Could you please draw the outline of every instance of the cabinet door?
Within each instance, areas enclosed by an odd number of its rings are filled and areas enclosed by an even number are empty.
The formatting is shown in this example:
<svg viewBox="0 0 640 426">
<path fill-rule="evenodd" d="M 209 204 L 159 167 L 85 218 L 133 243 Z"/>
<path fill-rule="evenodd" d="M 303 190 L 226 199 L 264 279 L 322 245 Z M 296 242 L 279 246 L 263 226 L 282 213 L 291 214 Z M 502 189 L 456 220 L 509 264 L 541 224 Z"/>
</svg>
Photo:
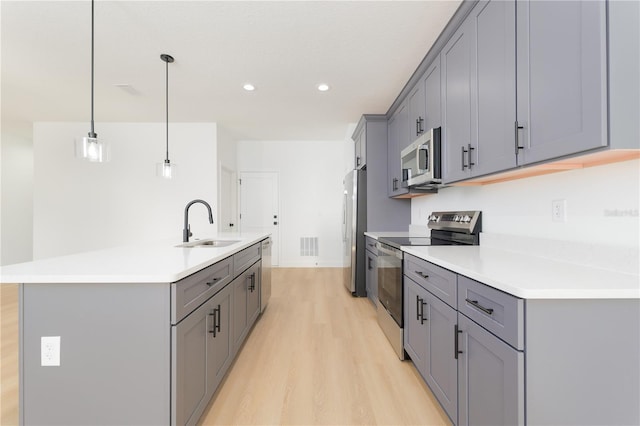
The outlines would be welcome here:
<svg viewBox="0 0 640 426">
<path fill-rule="evenodd" d="M 457 360 L 455 356 L 455 344 L 457 317 L 457 312 L 432 294 L 426 293 L 427 304 L 424 308 L 428 330 L 427 335 L 427 355 L 426 359 L 427 367 L 426 381 L 445 411 L 455 424 L 457 420 L 458 394 Z"/>
<path fill-rule="evenodd" d="M 440 60 L 440 56 L 438 56 L 428 68 L 423 81 L 424 86 L 425 104 L 425 130 L 436 128 L 441 126 L 441 83 Z"/>
<path fill-rule="evenodd" d="M 474 42 L 471 21 L 467 18 L 441 51 L 442 81 L 442 149 L 444 154 L 443 169 L 443 179 L 445 183 L 463 179 L 470 176 L 470 170 L 473 166 L 469 161 L 469 146 L 476 147 L 476 132 L 471 130 L 476 124 L 474 114 L 476 106 L 472 101 L 471 92 L 473 75 L 472 64 L 472 50 Z"/>
<path fill-rule="evenodd" d="M 425 93 L 424 86 L 420 80 L 409 95 L 408 100 L 408 132 L 410 141 L 414 141 L 419 136 L 426 131 L 425 124 Z"/>
<path fill-rule="evenodd" d="M 172 387 L 172 394 L 174 399 L 175 407 L 172 411 L 172 424 L 186 425 L 196 423 L 208 403 L 207 392 L 207 368 L 209 331 L 213 326 L 213 311 L 208 303 L 205 303 L 175 326 L 172 327 L 172 369 L 174 376 Z"/>
<path fill-rule="evenodd" d="M 250 268 L 249 288 L 247 294 L 248 299 L 247 302 L 247 328 L 251 328 L 251 327 L 257 318 L 260 312 L 260 299 L 261 277 L 261 262 L 258 262 Z"/>
<path fill-rule="evenodd" d="M 427 322 L 427 291 L 405 275 L 403 279 L 404 289 L 404 347 L 417 369 L 425 379 L 427 376 L 427 365 L 426 361 L 427 355 L 427 345 L 429 328 Z"/>
<path fill-rule="evenodd" d="M 250 276 L 245 272 L 232 281 L 233 291 L 233 309 L 232 313 L 233 319 L 232 323 L 233 333 L 233 353 L 235 354 L 243 341 L 247 327 L 247 295 L 250 282 Z"/>
<path fill-rule="evenodd" d="M 516 164 L 516 126 L 516 101 L 515 14 L 515 1 L 493 0 L 480 2 L 473 10 L 469 18 L 474 29 L 475 47 L 475 65 L 472 94 L 472 99 L 476 99 L 477 111 L 477 144 L 472 152 L 471 161 L 475 163 L 471 168 L 472 176 L 487 174 L 514 168 Z"/>
<path fill-rule="evenodd" d="M 459 400 L 459 425 L 524 425 L 524 354 L 514 349 L 460 313 L 458 316 L 460 352 L 458 362 Z"/>
<path fill-rule="evenodd" d="M 209 307 L 209 311 L 213 313 L 212 322 L 208 331 L 207 346 L 208 357 L 207 362 L 207 401 L 211 398 L 220 383 L 230 364 L 232 359 L 231 322 L 232 294 L 232 286 L 228 285 L 207 303 Z"/>
<path fill-rule="evenodd" d="M 517 47 L 518 123 L 522 127 L 520 145 L 524 147 L 518 159 L 519 164 L 532 163 L 607 145 L 607 134 L 606 15 L 607 1 L 531 1 L 517 3 Z"/>
<path fill-rule="evenodd" d="M 401 186 L 402 179 L 401 160 L 400 154 L 402 149 L 401 146 L 401 137 L 406 137 L 407 132 L 401 133 L 401 126 L 406 125 L 407 119 L 407 111 L 406 104 L 402 104 L 389 120 L 388 125 L 387 158 L 388 196 L 392 197 L 408 193 L 407 189 Z"/>
</svg>

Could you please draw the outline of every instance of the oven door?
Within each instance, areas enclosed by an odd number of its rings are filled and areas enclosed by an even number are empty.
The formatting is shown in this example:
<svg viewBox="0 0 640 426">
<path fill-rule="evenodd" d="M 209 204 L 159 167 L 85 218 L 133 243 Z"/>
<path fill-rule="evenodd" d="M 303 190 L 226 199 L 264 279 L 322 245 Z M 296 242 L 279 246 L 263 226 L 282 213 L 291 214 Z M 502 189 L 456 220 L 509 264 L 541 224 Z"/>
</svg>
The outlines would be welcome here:
<svg viewBox="0 0 640 426">
<path fill-rule="evenodd" d="M 402 288 L 402 266 L 403 256 L 402 251 L 386 244 L 379 242 L 377 244 L 378 257 L 377 262 L 378 290 L 378 296 L 380 304 L 384 307 L 401 329 L 403 325 L 402 305 L 403 301 Z"/>
</svg>

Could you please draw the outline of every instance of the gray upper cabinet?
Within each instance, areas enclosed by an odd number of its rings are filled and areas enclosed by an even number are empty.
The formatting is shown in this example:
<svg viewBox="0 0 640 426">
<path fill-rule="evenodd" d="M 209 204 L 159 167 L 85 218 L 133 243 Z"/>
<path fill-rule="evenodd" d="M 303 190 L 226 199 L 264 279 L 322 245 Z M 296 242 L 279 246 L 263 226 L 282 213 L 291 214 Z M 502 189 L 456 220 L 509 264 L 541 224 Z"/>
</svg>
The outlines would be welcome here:
<svg viewBox="0 0 640 426">
<path fill-rule="evenodd" d="M 427 70 L 423 79 L 425 102 L 425 130 L 436 128 L 441 126 L 441 81 L 440 60 L 440 56 L 437 56 Z"/>
<path fill-rule="evenodd" d="M 584 151 L 590 149 L 607 146 L 607 28 L 606 23 L 607 3 L 603 1 L 563 1 L 543 2 L 517 2 L 517 48 L 518 124 L 523 127 L 520 133 L 520 145 L 522 149 L 518 160 L 519 164 L 527 164 Z"/>
<path fill-rule="evenodd" d="M 480 1 L 443 50 L 441 56 L 443 71 L 442 79 L 444 128 L 443 141 L 445 161 L 444 180 L 450 182 L 509 169 L 516 166 L 515 142 L 516 118 L 515 43 L 515 1 Z"/>
<path fill-rule="evenodd" d="M 408 109 L 404 102 L 389 119 L 388 123 L 387 158 L 388 197 L 394 197 L 408 193 L 408 188 L 402 187 L 402 176 L 400 151 L 409 144 Z"/>
<path fill-rule="evenodd" d="M 425 88 L 423 82 L 419 82 L 409 95 L 408 100 L 408 121 L 409 143 L 414 140 L 427 130 L 426 126 L 425 95 Z M 401 151 L 407 146 L 400 146 Z"/>
<path fill-rule="evenodd" d="M 358 127 L 353 136 L 355 152 L 355 156 L 354 160 L 355 168 L 359 169 L 363 168 L 366 164 L 366 126 Z"/>
<path fill-rule="evenodd" d="M 493 0 L 480 2 L 472 11 L 470 18 L 475 46 L 471 51 L 473 67 L 472 72 L 472 96 L 477 107 L 475 115 L 476 123 L 472 123 L 472 128 L 477 134 L 476 145 L 471 147 L 469 168 L 472 176 L 478 176 L 516 167 L 515 140 L 516 103 L 515 18 L 515 1 Z"/>
<path fill-rule="evenodd" d="M 475 111 L 475 104 L 472 100 L 471 88 L 473 76 L 471 50 L 474 44 L 473 33 L 470 20 L 466 20 L 450 39 L 441 52 L 442 82 L 442 121 L 443 181 L 448 182 L 469 178 L 473 161 L 469 161 L 470 155 L 476 156 L 468 151 L 477 145 L 476 132 L 471 130 L 476 121 L 471 119 Z"/>
</svg>

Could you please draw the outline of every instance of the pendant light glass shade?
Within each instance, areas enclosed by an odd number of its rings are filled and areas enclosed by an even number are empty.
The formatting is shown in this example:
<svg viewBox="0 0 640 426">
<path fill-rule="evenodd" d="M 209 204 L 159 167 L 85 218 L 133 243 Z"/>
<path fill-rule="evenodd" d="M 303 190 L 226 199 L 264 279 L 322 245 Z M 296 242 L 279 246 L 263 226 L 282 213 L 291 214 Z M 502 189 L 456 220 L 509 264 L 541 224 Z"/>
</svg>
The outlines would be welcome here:
<svg viewBox="0 0 640 426">
<path fill-rule="evenodd" d="M 168 179 L 172 179 L 176 177 L 176 165 L 171 163 L 169 159 L 169 146 L 168 125 L 169 121 L 168 116 L 168 64 L 174 62 L 174 58 L 167 54 L 163 54 L 159 56 L 166 65 L 166 96 L 165 100 L 166 108 L 166 155 L 165 160 L 161 163 L 156 163 L 156 175 L 163 178 Z"/>
<path fill-rule="evenodd" d="M 90 131 L 87 137 L 75 140 L 75 153 L 76 157 L 84 159 L 91 162 L 106 162 L 110 160 L 110 153 L 108 144 L 104 141 L 98 139 L 97 135 L 94 130 L 94 0 L 91 3 L 91 110 Z"/>
<path fill-rule="evenodd" d="M 106 162 L 110 160 L 110 148 L 108 143 L 102 139 L 99 141 L 94 133 L 94 137 L 89 136 L 78 139 L 75 142 L 75 151 L 76 157 L 84 159 L 91 162 Z"/>
</svg>

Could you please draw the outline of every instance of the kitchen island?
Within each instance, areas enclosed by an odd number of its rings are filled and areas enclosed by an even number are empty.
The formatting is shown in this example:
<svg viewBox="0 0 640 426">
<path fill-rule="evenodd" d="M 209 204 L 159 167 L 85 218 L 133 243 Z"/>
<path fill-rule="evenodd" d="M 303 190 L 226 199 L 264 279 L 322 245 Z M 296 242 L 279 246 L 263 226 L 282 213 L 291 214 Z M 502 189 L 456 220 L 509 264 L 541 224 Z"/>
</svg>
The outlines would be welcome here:
<svg viewBox="0 0 640 426">
<path fill-rule="evenodd" d="M 20 344 L 20 424 L 120 424 L 196 424 L 260 313 L 261 243 L 269 234 L 251 234 L 217 234 L 215 240 L 235 241 L 225 246 L 182 247 L 174 240 L 143 244 L 41 260 L 1 268 L 2 282 L 20 282 L 19 320 Z"/>
</svg>

